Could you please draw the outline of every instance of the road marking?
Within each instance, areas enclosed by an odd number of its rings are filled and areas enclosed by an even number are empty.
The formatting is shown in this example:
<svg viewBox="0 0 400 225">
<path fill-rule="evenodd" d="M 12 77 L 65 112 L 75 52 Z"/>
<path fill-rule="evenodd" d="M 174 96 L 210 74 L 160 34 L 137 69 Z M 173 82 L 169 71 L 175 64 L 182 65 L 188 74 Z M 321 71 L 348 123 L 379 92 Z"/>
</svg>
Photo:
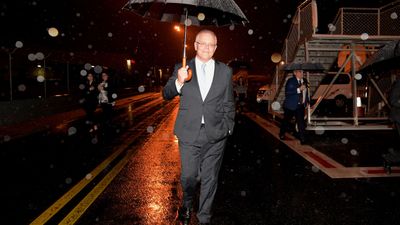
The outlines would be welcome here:
<svg viewBox="0 0 400 225">
<path fill-rule="evenodd" d="M 298 140 L 294 137 L 287 134 L 287 140 L 283 140 L 282 142 L 309 162 L 327 175 L 332 178 L 355 178 L 378 177 L 400 177 L 400 167 L 392 167 L 392 171 L 391 174 L 387 174 L 383 167 L 346 167 L 311 146 L 307 145 L 301 145 Z M 279 140 L 279 127 L 273 123 L 261 117 L 254 113 L 248 112 L 243 114 L 255 122 L 261 127 L 272 135 Z"/>
<path fill-rule="evenodd" d="M 70 213 L 58 224 L 63 225 L 74 224 L 84 213 L 90 206 L 114 179 L 129 161 L 136 151 L 136 149 L 128 149 L 126 154 L 100 182 L 84 197 Z M 131 140 L 129 143 L 124 145 L 125 146 L 129 145 L 140 135 L 146 131 L 142 130 L 141 132 L 135 133 L 134 137 L 126 138 Z M 165 121 L 167 121 L 176 114 L 170 112 L 168 116 L 162 119 L 161 124 Z M 156 115 L 166 109 L 163 107 L 158 110 L 158 111 L 154 113 Z M 172 110 L 177 111 L 177 104 L 174 104 Z"/>
<path fill-rule="evenodd" d="M 122 145 L 114 152 L 100 164 L 92 171 L 87 174 L 91 174 L 90 179 L 84 178 L 74 186 L 66 193 L 54 203 L 33 221 L 29 225 L 40 225 L 44 224 L 48 221 L 76 196 L 80 192 L 98 175 L 116 158 L 128 147 L 130 143 L 127 143 Z M 138 112 L 143 109 L 144 109 L 150 105 L 153 105 L 153 101 L 152 101 L 142 106 L 137 108 L 136 108 L 134 113 Z M 160 98 L 153 100 L 157 102 L 161 101 Z M 138 126 L 144 122 L 142 121 Z"/>
</svg>

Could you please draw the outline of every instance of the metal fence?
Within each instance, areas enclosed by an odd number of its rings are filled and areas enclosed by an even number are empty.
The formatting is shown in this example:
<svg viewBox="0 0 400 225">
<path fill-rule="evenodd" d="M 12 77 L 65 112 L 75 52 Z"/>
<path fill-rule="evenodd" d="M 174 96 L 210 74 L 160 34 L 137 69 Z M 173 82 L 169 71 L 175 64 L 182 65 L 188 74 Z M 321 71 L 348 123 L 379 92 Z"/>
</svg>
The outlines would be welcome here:
<svg viewBox="0 0 400 225">
<path fill-rule="evenodd" d="M 398 18 L 398 13 L 400 10 L 400 0 L 398 0 L 379 8 L 340 8 L 335 18 L 333 23 L 329 26 L 331 34 L 348 35 L 357 35 L 365 33 L 369 35 L 396 35 L 400 34 L 400 21 Z"/>
</svg>

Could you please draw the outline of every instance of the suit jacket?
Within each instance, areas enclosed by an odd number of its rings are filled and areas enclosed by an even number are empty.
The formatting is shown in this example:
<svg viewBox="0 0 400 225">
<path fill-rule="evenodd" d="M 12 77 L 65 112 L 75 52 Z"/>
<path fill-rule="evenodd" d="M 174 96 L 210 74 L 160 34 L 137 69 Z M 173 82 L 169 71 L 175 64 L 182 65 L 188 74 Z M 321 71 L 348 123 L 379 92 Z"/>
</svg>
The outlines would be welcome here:
<svg viewBox="0 0 400 225">
<path fill-rule="evenodd" d="M 400 123 L 400 80 L 396 80 L 392 87 L 390 95 L 390 99 L 391 107 L 390 115 L 391 119 L 395 122 Z"/>
<path fill-rule="evenodd" d="M 188 65 L 192 72 L 192 79 L 184 84 L 179 94 L 176 88 L 175 82 L 177 78 L 177 70 L 182 67 L 182 64 L 176 64 L 174 72 L 163 89 L 163 95 L 164 99 L 169 100 L 178 95 L 180 95 L 180 103 L 179 110 L 175 124 L 174 131 L 180 141 L 188 143 L 194 143 L 200 131 L 202 114 L 204 116 L 205 128 L 208 139 L 212 142 L 216 142 L 225 138 L 233 132 L 234 125 L 235 109 L 232 80 L 232 69 L 222 62 L 215 61 L 215 66 L 214 77 L 209 91 L 204 101 L 202 99 L 196 72 L 195 59 L 189 61 Z"/>
<path fill-rule="evenodd" d="M 290 110 L 297 110 L 295 109 L 299 106 L 298 102 L 299 103 L 300 94 L 297 91 L 298 86 L 299 88 L 299 84 L 297 78 L 293 76 L 287 80 L 285 87 L 285 94 L 284 107 Z M 308 104 L 308 92 L 306 88 L 305 90 L 306 92 L 305 105 Z M 306 84 L 308 83 L 306 79 L 304 77 L 303 79 L 303 83 Z"/>
</svg>

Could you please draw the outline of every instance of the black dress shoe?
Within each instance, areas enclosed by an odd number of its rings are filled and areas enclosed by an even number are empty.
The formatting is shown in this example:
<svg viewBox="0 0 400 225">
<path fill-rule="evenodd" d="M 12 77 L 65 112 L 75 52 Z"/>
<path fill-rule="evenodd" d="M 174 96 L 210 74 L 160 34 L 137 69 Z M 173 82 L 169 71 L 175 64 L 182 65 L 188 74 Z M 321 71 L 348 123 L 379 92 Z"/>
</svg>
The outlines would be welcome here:
<svg viewBox="0 0 400 225">
<path fill-rule="evenodd" d="M 180 207 L 178 211 L 178 220 L 182 222 L 182 225 L 189 225 L 190 221 L 191 213 L 191 209 L 184 207 Z"/>
</svg>

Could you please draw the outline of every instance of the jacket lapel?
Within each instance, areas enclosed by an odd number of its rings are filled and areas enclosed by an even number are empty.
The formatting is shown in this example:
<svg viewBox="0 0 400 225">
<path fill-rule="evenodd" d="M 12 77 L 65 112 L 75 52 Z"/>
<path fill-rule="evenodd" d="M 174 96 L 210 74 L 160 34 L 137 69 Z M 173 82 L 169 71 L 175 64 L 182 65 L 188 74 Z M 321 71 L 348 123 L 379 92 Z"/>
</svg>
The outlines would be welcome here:
<svg viewBox="0 0 400 225">
<path fill-rule="evenodd" d="M 204 101 L 205 103 L 210 97 L 208 96 L 212 96 L 213 92 L 214 94 L 215 86 L 219 83 L 218 81 L 219 77 L 218 74 L 220 74 L 220 67 L 219 62 L 215 61 L 215 65 L 214 72 L 213 80 L 210 87 L 209 91 Z"/>
<path fill-rule="evenodd" d="M 193 91 L 199 92 L 195 95 L 198 96 L 199 96 L 200 101 L 203 101 L 201 95 L 200 88 L 197 76 L 196 68 L 195 64 L 195 60 L 193 58 L 188 64 L 190 69 L 192 70 L 192 78 L 191 82 L 193 82 L 192 85 Z"/>
</svg>

